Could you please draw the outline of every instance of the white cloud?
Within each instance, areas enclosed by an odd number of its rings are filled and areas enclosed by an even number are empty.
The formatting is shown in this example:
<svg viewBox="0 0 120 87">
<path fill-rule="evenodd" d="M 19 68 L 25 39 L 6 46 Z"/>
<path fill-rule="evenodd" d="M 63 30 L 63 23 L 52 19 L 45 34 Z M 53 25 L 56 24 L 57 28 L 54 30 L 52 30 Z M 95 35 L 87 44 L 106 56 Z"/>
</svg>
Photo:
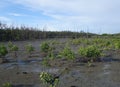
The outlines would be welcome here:
<svg viewBox="0 0 120 87">
<path fill-rule="evenodd" d="M 59 20 L 61 17 L 62 21 L 63 19 L 64 21 L 63 16 L 67 17 L 68 21 L 70 20 L 68 19 L 74 20 L 78 20 L 75 18 L 79 17 L 78 18 L 79 21 L 79 18 L 83 20 L 84 22 L 84 18 L 93 21 L 95 19 L 99 21 L 102 17 L 108 17 L 109 14 L 113 13 L 113 10 L 115 14 L 115 12 L 117 12 L 116 14 L 118 13 L 118 9 L 120 9 L 117 7 L 120 7 L 119 4 L 120 6 L 120 1 L 116 0 L 112 1 L 114 0 L 73 0 L 75 1 L 71 0 L 33 0 L 35 1 L 31 0 L 17 0 L 13 2 L 16 3 L 21 4 L 31 9 L 38 10 L 42 11 L 44 15 L 45 15 L 55 18 Z M 116 10 L 117 8 L 117 11 L 114 11 Z M 76 15 L 77 17 L 75 17 Z"/>
<path fill-rule="evenodd" d="M 53 18 L 52 22 L 55 21 L 55 22 L 58 21 L 58 23 L 65 24 L 69 24 L 71 27 L 71 24 L 76 23 L 78 24 L 91 26 L 92 24 L 92 28 L 97 25 L 101 27 L 101 26 L 107 30 L 113 28 L 117 23 L 118 28 L 120 24 L 120 9 L 119 11 L 120 5 L 120 0 L 18 0 L 12 1 L 14 0 L 8 0 L 16 4 L 20 4 L 27 8 L 28 9 L 35 11 L 37 11 L 46 16 Z M 16 16 L 18 16 L 17 14 Z"/>
<path fill-rule="evenodd" d="M 16 13 L 9 13 L 9 15 L 18 17 L 23 16 L 28 16 L 28 15 Z"/>
<path fill-rule="evenodd" d="M 12 20 L 6 17 L 0 16 L 0 21 L 8 22 Z"/>
</svg>

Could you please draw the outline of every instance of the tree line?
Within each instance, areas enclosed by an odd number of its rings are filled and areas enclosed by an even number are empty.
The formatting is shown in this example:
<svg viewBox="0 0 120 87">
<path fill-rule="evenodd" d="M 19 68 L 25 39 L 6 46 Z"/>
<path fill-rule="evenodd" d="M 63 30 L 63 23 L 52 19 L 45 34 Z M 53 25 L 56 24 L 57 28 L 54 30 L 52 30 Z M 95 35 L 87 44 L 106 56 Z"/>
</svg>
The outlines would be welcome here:
<svg viewBox="0 0 120 87">
<path fill-rule="evenodd" d="M 95 34 L 82 32 L 78 32 L 64 31 L 58 31 L 60 32 L 56 31 L 47 31 L 41 30 L 37 28 L 23 26 L 17 27 L 13 25 L 9 26 L 6 24 L 4 24 L 0 22 L 0 41 L 13 41 L 28 40 L 39 39 L 54 38 L 71 38 L 86 37 L 90 37 L 94 35 L 97 35 Z"/>
</svg>

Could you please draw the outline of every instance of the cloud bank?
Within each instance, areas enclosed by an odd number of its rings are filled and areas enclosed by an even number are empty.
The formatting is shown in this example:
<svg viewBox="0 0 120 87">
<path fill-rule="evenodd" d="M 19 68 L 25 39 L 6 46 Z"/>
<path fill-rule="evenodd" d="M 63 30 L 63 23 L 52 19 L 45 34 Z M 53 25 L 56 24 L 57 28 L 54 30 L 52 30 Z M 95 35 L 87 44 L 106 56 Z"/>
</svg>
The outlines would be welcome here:
<svg viewBox="0 0 120 87">
<path fill-rule="evenodd" d="M 6 0 L 8 1 L 14 3 L 12 4 L 17 4 L 21 5 L 26 9 L 30 11 L 37 12 L 45 16 L 52 18 L 52 23 L 55 22 L 62 24 L 69 24 L 67 25 L 71 26 L 71 24 L 76 24 L 82 26 L 88 26 L 93 29 L 90 30 L 97 31 L 97 29 L 98 29 L 102 28 L 104 32 L 110 31 L 111 33 L 115 31 L 113 30 L 117 30 L 114 32 L 120 32 L 119 28 L 120 26 L 120 9 L 119 11 L 120 5 L 120 1 L 118 0 L 13 0 Z M 11 14 L 11 15 L 16 16 L 21 16 L 23 15 L 13 13 L 15 14 Z M 47 24 L 47 21 L 46 22 Z M 96 30 L 95 29 L 96 27 Z M 113 29 L 114 28 L 116 29 Z"/>
</svg>

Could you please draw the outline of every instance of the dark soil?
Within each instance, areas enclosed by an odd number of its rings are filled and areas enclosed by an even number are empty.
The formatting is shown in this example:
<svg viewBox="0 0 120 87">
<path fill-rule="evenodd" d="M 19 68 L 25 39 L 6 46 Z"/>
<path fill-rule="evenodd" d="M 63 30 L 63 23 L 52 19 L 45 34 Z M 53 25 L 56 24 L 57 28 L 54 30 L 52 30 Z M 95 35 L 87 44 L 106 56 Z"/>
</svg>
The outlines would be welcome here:
<svg viewBox="0 0 120 87">
<path fill-rule="evenodd" d="M 41 40 L 37 40 L 35 41 L 21 41 L 15 42 L 13 43 L 20 47 L 19 51 L 17 53 L 18 56 L 15 58 L 12 57 L 12 53 L 9 53 L 6 57 L 6 59 L 10 62 L 5 62 L 0 64 L 0 87 L 2 87 L 2 83 L 3 84 L 7 82 L 11 83 L 13 86 L 14 87 L 46 87 L 40 80 L 39 76 L 40 72 L 44 71 L 52 73 L 56 75 L 59 75 L 62 71 L 62 73 L 59 78 L 60 80 L 58 87 L 120 87 L 120 53 L 117 51 L 107 51 L 108 55 L 104 57 L 102 57 L 100 61 L 97 61 L 92 64 L 95 66 L 89 67 L 88 67 L 87 63 L 83 62 L 80 61 L 82 60 L 71 61 L 67 61 L 63 59 L 57 59 L 53 61 L 50 61 L 50 65 L 52 66 L 47 67 L 43 65 L 42 64 L 43 56 L 45 55 L 41 55 L 39 48 L 40 48 L 39 46 L 42 41 Z M 30 43 L 35 47 L 36 51 L 33 52 L 31 57 L 28 58 L 28 54 L 26 53 L 24 49 L 24 45 L 28 43 Z M 57 47 L 56 52 L 64 47 L 64 45 L 58 44 L 54 46 Z M 67 39 L 57 39 L 63 44 L 64 44 Z M 73 47 L 74 51 L 78 48 L 76 48 Z M 64 68 L 66 70 L 63 72 Z M 5 43 L 6 45 L 8 44 L 6 43 Z"/>
</svg>

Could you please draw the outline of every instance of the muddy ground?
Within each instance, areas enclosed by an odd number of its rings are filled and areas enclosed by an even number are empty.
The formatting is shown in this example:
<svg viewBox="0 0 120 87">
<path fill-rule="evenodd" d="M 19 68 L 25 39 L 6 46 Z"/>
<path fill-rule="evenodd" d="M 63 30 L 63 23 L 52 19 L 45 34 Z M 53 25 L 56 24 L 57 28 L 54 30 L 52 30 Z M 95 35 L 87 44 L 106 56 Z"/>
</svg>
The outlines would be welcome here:
<svg viewBox="0 0 120 87">
<path fill-rule="evenodd" d="M 58 87 L 120 87 L 120 52 L 114 51 L 115 50 L 108 52 L 108 56 L 102 58 L 102 62 L 96 62 L 92 64 L 95 66 L 89 67 L 88 67 L 86 63 L 74 62 L 70 65 L 71 66 L 65 64 L 61 65 L 59 61 L 56 61 L 56 64 L 57 62 L 59 66 L 57 66 L 47 67 L 42 65 L 42 56 L 40 55 L 40 51 L 39 46 L 42 41 L 41 40 L 37 40 L 35 41 L 22 41 L 12 42 L 15 44 L 20 48 L 18 52 L 17 53 L 18 57 L 13 59 L 12 54 L 13 53 L 9 53 L 6 57 L 9 61 L 10 62 L 0 64 L 0 87 L 2 87 L 2 83 L 3 84 L 7 82 L 11 83 L 13 86 L 14 87 L 46 87 L 40 80 L 39 76 L 40 72 L 44 71 L 56 74 L 60 73 L 60 71 L 62 71 L 67 65 L 68 71 L 69 72 L 65 72 L 61 77 L 60 75 L 60 81 L 58 85 Z M 31 43 L 35 48 L 36 50 L 31 58 L 28 58 L 28 56 L 24 49 L 24 45 L 28 43 Z M 61 39 L 58 41 L 62 41 L 63 45 L 65 40 Z M 73 47 L 74 50 L 78 48 L 77 47 Z M 7 42 L 3 42 L 6 44 L 7 46 Z M 62 45 L 58 45 L 55 47 L 60 46 Z M 57 47 L 60 48 L 62 47 Z"/>
</svg>

